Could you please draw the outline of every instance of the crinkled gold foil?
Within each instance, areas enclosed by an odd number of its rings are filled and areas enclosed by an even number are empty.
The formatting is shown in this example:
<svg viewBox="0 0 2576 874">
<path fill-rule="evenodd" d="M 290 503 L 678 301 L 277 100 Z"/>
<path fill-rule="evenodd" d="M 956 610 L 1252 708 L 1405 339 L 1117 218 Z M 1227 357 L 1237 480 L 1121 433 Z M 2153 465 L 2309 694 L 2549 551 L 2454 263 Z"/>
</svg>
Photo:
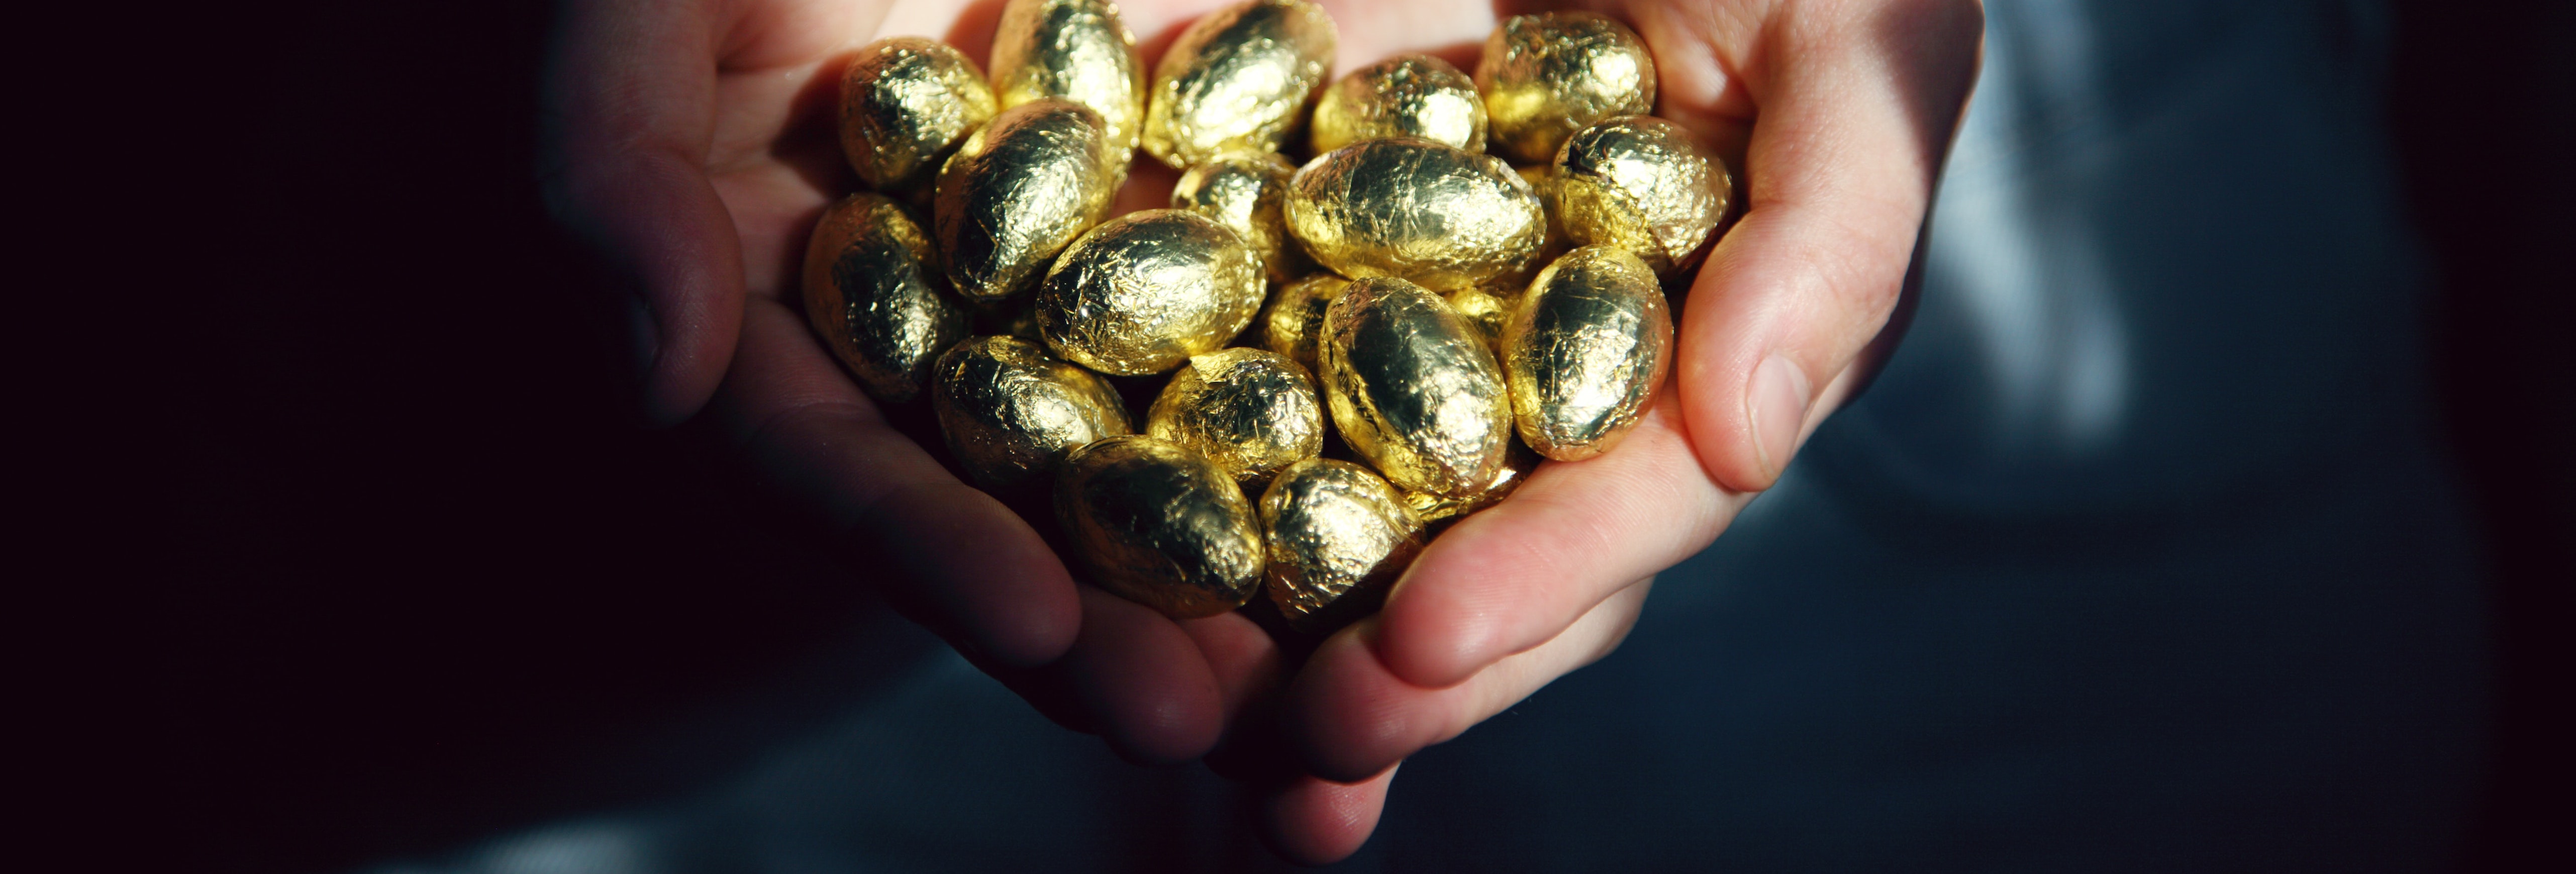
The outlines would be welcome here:
<svg viewBox="0 0 2576 874">
<path fill-rule="evenodd" d="M 1047 98 L 1063 98 L 1089 107 L 1104 121 L 1113 174 L 1122 180 L 1143 126 L 1146 81 L 1144 63 L 1117 5 L 1109 0 L 1010 0 L 1001 11 L 990 56 L 992 88 L 1002 110 Z"/>
<path fill-rule="evenodd" d="M 1081 447 L 1067 456 L 1056 478 L 1053 506 L 1066 535 L 1089 578 L 1105 589 L 1179 619 L 1209 616 L 1235 609 L 1248 601 L 1264 578 L 1263 542 L 1253 508 L 1232 479 L 1207 458 L 1183 447 L 1144 435 L 1107 438 Z"/>
<path fill-rule="evenodd" d="M 1144 433 L 1198 451 L 1232 474 L 1247 490 L 1255 490 L 1288 465 L 1320 454 L 1324 435 L 1322 406 L 1307 371 L 1285 356 L 1262 349 L 1230 348 L 1193 357 L 1170 379 L 1149 409 Z"/>
<path fill-rule="evenodd" d="M 966 306 L 946 293 L 929 239 L 895 202 L 879 194 L 859 192 L 835 204 L 819 219 L 806 251 L 803 288 L 809 322 L 870 395 L 887 404 L 912 400 L 927 383 L 936 357 L 968 334 L 970 314 Z"/>
<path fill-rule="evenodd" d="M 934 411 L 951 452 L 977 484 L 992 490 L 1014 489 L 1045 477 L 1068 451 L 1101 438 L 1132 432 L 1131 422 L 1115 390 L 1102 377 L 1054 357 L 1036 344 L 1008 337 L 973 337 L 952 347 L 935 363 L 932 393 Z"/>
<path fill-rule="evenodd" d="M 1003 109 L 987 126 L 972 134 L 944 166 L 937 184 L 934 230 L 952 287 L 967 299 L 985 303 L 1005 299 L 1037 283 L 1056 254 L 1102 218 L 1109 208 L 1116 178 L 1103 162 L 1104 129 L 1099 115 L 1079 104 L 1050 98 Z"/>
<path fill-rule="evenodd" d="M 1349 280 L 1333 273 L 1317 273 L 1282 287 L 1274 296 L 1262 318 L 1264 348 L 1288 357 L 1311 372 L 1320 374 L 1320 360 L 1316 346 L 1327 307 L 1351 284 Z"/>
<path fill-rule="evenodd" d="M 994 95 L 975 63 L 947 44 L 919 37 L 893 37 L 864 46 L 842 76 L 839 107 L 840 141 L 846 158 L 864 183 L 877 191 L 903 194 L 928 190 L 943 163 L 968 135 L 989 121 L 998 109 Z"/>
<path fill-rule="evenodd" d="M 1518 442 L 1513 442 L 1496 477 L 1481 491 L 1469 496 L 1457 497 L 1407 490 L 1403 492 L 1403 501 L 1424 524 L 1427 535 L 1435 534 L 1467 516 L 1499 503 L 1515 491 L 1543 459 Z"/>
<path fill-rule="evenodd" d="M 1336 52 L 1337 35 L 1333 20 L 1321 7 L 1303 0 L 1250 0 L 1205 15 L 1180 34 L 1156 66 L 1141 143 L 1146 152 L 1175 169 L 1184 169 L 1234 148 L 1277 153 L 1303 119 L 1316 91 L 1324 85 Z"/>
<path fill-rule="evenodd" d="M 1564 223 L 1559 211 L 1557 190 L 1558 182 L 1555 165 L 1551 163 L 1516 168 L 1516 172 L 1529 184 L 1542 205 L 1546 228 L 1545 238 L 1533 263 L 1537 268 L 1552 263 L 1575 245 L 1565 229 Z M 1515 288 L 1506 297 L 1517 298 L 1526 288 L 1525 280 Z"/>
<path fill-rule="evenodd" d="M 1411 490 L 1461 498 L 1486 491 L 1501 468 L 1510 439 L 1510 406 L 1500 369 L 1483 339 L 1438 296 L 1414 283 L 1389 276 L 1356 281 L 1329 306 L 1319 344 L 1328 408 L 1346 443 L 1393 483 Z"/>
<path fill-rule="evenodd" d="M 1271 283 L 1285 283 L 1311 272 L 1314 266 L 1288 234 L 1284 224 L 1284 201 L 1288 182 L 1296 168 L 1274 152 L 1230 151 L 1194 165 L 1181 175 L 1174 188 L 1171 206 L 1196 211 L 1235 231 L 1260 257 Z"/>
<path fill-rule="evenodd" d="M 1553 212 L 1577 245 L 1603 244 L 1621 247 L 1642 258 L 1657 274 L 1668 276 L 1691 269 L 1705 255 L 1703 246 L 1724 216 L 1731 197 L 1731 179 L 1723 160 L 1689 131 L 1662 119 L 1642 115 L 1612 118 L 1586 128 L 1567 140 L 1557 157 Z"/>
<path fill-rule="evenodd" d="M 1578 248 L 1542 271 L 1508 324 L 1503 337 L 1503 366 L 1509 384 L 1517 433 L 1534 451 L 1553 459 L 1577 462 L 1609 450 L 1639 422 L 1653 393 L 1663 384 L 1669 366 L 1673 329 L 1668 305 L 1648 265 L 1623 249 L 1594 245 Z"/>
<path fill-rule="evenodd" d="M 1468 287 L 1528 270 L 1545 236 L 1544 210 L 1527 183 L 1501 160 L 1422 140 L 1401 138 L 1363 141 L 1321 156 L 1300 169 L 1291 181 L 1285 212 L 1290 231 L 1319 263 L 1353 279 L 1390 275 L 1442 288 Z"/>
<path fill-rule="evenodd" d="M 1050 349 L 1074 362 L 1111 375 L 1138 376 L 1169 371 L 1194 356 L 1218 350 L 1250 324 L 1262 304 L 1264 287 L 1259 260 L 1232 231 L 1193 211 L 1165 209 L 1137 212 L 1103 223 L 1066 248 L 1048 273 L 1035 302 L 1039 331 Z"/>
<path fill-rule="evenodd" d="M 1497 295 L 1479 288 L 1468 288 L 1449 292 L 1445 296 L 1447 303 L 1476 333 L 1499 357 L 1503 332 L 1514 311 L 1512 303 Z"/>
<path fill-rule="evenodd" d="M 1576 131 L 1609 117 L 1652 112 L 1658 82 L 1654 61 L 1642 40 L 1623 23 L 1586 11 L 1515 16 L 1500 23 L 1488 38 L 1474 77 L 1485 102 L 1493 150 L 1519 164 L 1551 162 L 1561 144 Z"/>
<path fill-rule="evenodd" d="M 1308 459 L 1285 469 L 1262 496 L 1259 507 L 1267 554 L 1267 594 L 1294 629 L 1323 633 L 1375 609 L 1388 587 L 1408 567 L 1421 548 L 1420 524 L 1396 487 L 1359 465 L 1330 459 Z"/>
<path fill-rule="evenodd" d="M 1320 155 L 1361 140 L 1413 136 L 1473 152 L 1483 152 L 1487 141 L 1487 117 L 1473 80 L 1449 63 L 1434 56 L 1414 54 L 1390 58 L 1348 74 L 1324 90 L 1315 107 L 1310 130 L 1311 153 Z"/>
</svg>

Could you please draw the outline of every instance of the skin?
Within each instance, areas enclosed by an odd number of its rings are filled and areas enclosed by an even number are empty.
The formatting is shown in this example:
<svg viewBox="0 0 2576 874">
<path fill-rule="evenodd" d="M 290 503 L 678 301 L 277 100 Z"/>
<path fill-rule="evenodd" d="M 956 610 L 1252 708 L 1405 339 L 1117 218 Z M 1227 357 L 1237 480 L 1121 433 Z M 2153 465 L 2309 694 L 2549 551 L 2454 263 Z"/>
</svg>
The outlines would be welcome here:
<svg viewBox="0 0 2576 874">
<path fill-rule="evenodd" d="M 1511 499 L 1454 527 L 1426 550 L 1376 616 L 1335 634 L 1292 674 L 1267 634 L 1237 614 L 1178 622 L 1075 581 L 1038 534 L 1003 504 L 958 481 L 884 417 L 807 331 L 794 296 L 802 244 L 820 210 L 853 183 L 832 140 L 832 88 L 852 52 L 878 37 L 913 34 L 945 39 L 983 62 L 999 5 L 950 0 L 573 0 L 565 5 L 547 76 L 544 190 L 555 216 L 627 279 L 640 416 L 655 427 L 706 416 L 783 503 L 842 536 L 853 571 L 1051 717 L 1145 763 L 1201 758 L 1252 788 L 1264 834 L 1285 858 L 1315 864 L 1348 856 L 1372 831 L 1398 764 L 1415 750 L 1450 738 L 1616 647 L 1641 610 L 1654 574 L 1707 546 L 1881 361 L 1939 166 L 1975 78 L 1983 11 L 1973 2 L 1693 0 L 1527 4 L 1507 0 L 1325 1 L 1342 34 L 1335 76 L 1397 52 L 1430 51 L 1468 69 L 1497 16 L 1559 8 L 1595 8 L 1632 23 L 1659 59 L 1661 114 L 1709 138 L 1742 176 L 1745 209 L 1696 278 L 1678 327 L 1675 375 L 1640 426 L 1612 452 L 1579 463 L 1545 463 Z M 1225 0 L 1129 0 L 1120 6 L 1151 62 L 1184 24 Z M 1165 204 L 1174 175 L 1145 159 L 1121 196 L 1119 212 Z"/>
</svg>

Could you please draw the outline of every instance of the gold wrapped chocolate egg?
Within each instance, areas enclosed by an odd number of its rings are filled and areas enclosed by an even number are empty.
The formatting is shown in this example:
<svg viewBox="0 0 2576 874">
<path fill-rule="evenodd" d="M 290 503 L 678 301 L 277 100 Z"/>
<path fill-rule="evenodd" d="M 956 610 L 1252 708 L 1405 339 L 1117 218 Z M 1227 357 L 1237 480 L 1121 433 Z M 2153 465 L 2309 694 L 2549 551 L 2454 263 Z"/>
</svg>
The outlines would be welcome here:
<svg viewBox="0 0 2576 874">
<path fill-rule="evenodd" d="M 1145 436 L 1120 436 L 1087 444 L 1066 456 L 1055 481 L 1054 508 L 1068 540 L 1092 581 L 1113 593 L 1183 620 L 1232 611 L 1249 600 L 1264 577 L 1263 543 L 1252 506 L 1231 478 L 1206 457 L 1172 443 Z"/>
<path fill-rule="evenodd" d="M 1103 161 L 1104 130 L 1100 116 L 1078 103 L 1050 98 L 1003 109 L 988 125 L 972 134 L 944 166 L 937 184 L 934 230 L 951 284 L 960 295 L 977 302 L 1000 301 L 1036 284 L 1057 254 L 1106 214 L 1117 178 Z"/>
<path fill-rule="evenodd" d="M 1551 161 L 1562 143 L 1576 131 L 1609 117 L 1652 112 L 1658 82 L 1654 62 L 1642 40 L 1623 23 L 1588 11 L 1515 16 L 1500 23 L 1488 38 L 1474 77 L 1485 104 L 1493 149 L 1516 163 L 1535 164 Z"/>
<path fill-rule="evenodd" d="M 1171 207 L 1196 211 L 1231 229 L 1261 258 L 1267 275 L 1272 283 L 1286 283 L 1311 271 L 1312 265 L 1286 231 L 1283 212 L 1286 187 L 1296 169 L 1274 152 L 1230 151 L 1194 165 L 1181 175 L 1173 191 Z"/>
<path fill-rule="evenodd" d="M 1206 217 L 1190 211 L 1167 209 L 1137 212 L 1103 223 L 1066 248 L 1048 273 L 1035 302 L 1040 334 L 1054 352 L 1079 364 L 1111 375 L 1140 376 L 1172 370 L 1194 355 L 1216 351 L 1250 324 L 1262 304 L 1264 287 L 1258 259 L 1233 232 Z"/>
<path fill-rule="evenodd" d="M 1324 84 L 1336 51 L 1337 35 L 1333 20 L 1321 7 L 1303 0 L 1250 0 L 1205 15 L 1180 34 L 1156 66 L 1141 142 L 1145 151 L 1175 169 L 1185 169 L 1233 148 L 1277 153 L 1303 118 L 1316 91 Z"/>
<path fill-rule="evenodd" d="M 1501 372 L 1483 339 L 1434 293 L 1406 280 L 1384 277 L 1356 281 L 1329 306 L 1319 343 L 1328 408 L 1346 443 L 1397 486 L 1455 498 L 1486 492 L 1501 469 L 1510 440 L 1510 406 Z"/>
<path fill-rule="evenodd" d="M 865 185 L 882 192 L 901 193 L 924 191 L 931 187 L 944 161 L 972 131 L 988 122 L 998 109 L 994 95 L 975 63 L 947 44 L 920 37 L 893 37 L 865 45 L 844 72 L 839 93 L 840 142 L 847 159 Z"/>
<path fill-rule="evenodd" d="M 1319 263 L 1352 279 L 1392 275 L 1444 289 L 1473 286 L 1528 270 L 1545 236 L 1544 211 L 1526 182 L 1501 160 L 1418 139 L 1380 139 L 1356 143 L 1312 160 L 1291 179 L 1285 213 L 1290 231 Z"/>
<path fill-rule="evenodd" d="M 1193 357 L 1171 378 L 1148 410 L 1145 434 L 1198 451 L 1224 469 L 1248 489 L 1255 488 L 1292 463 L 1319 455 L 1324 435 L 1322 407 L 1306 370 L 1283 355 L 1261 349 L 1231 348 Z"/>
<path fill-rule="evenodd" d="M 1413 136 L 1473 152 L 1483 152 L 1487 138 L 1487 116 L 1473 80 L 1449 63 L 1433 56 L 1416 54 L 1396 56 L 1352 72 L 1328 87 L 1318 100 L 1313 113 L 1310 136 L 1312 153 L 1320 155 L 1361 140 Z"/>
<path fill-rule="evenodd" d="M 1289 358 L 1313 373 L 1320 373 L 1320 361 L 1316 345 L 1327 308 L 1350 284 L 1349 280 L 1333 273 L 1317 273 L 1282 287 L 1274 297 L 1262 318 L 1264 347 Z"/>
<path fill-rule="evenodd" d="M 1528 183 L 1542 204 L 1546 227 L 1545 238 L 1533 263 L 1540 265 L 1551 263 L 1575 246 L 1566 231 L 1559 211 L 1557 190 L 1558 180 L 1553 163 L 1516 168 L 1516 172 Z M 1518 297 L 1517 292 L 1506 297 Z"/>
<path fill-rule="evenodd" d="M 1146 84 L 1143 61 L 1116 4 L 1110 0 L 1009 0 L 1002 10 L 990 55 L 992 88 L 1001 110 L 1052 97 L 1083 104 L 1098 114 L 1107 129 L 1103 144 L 1110 149 L 1114 175 L 1122 179 L 1143 125 Z"/>
<path fill-rule="evenodd" d="M 831 206 L 819 220 L 807 247 L 802 284 L 809 322 L 870 395 L 887 404 L 913 400 L 928 381 L 935 358 L 968 334 L 970 314 L 966 306 L 944 292 L 931 242 L 901 207 L 882 195 L 859 192 Z"/>
<path fill-rule="evenodd" d="M 1467 288 L 1450 292 L 1445 295 L 1446 302 L 1476 333 L 1481 340 L 1499 355 L 1502 333 L 1513 312 L 1512 303 L 1486 290 L 1478 288 Z"/>
<path fill-rule="evenodd" d="M 1420 524 L 1393 485 L 1359 465 L 1330 459 L 1309 459 L 1290 466 L 1273 482 L 1258 503 L 1267 556 L 1267 594 L 1293 628 L 1310 632 L 1327 631 L 1375 608 L 1392 582 L 1401 575 L 1421 548 Z"/>
<path fill-rule="evenodd" d="M 948 447 L 973 481 L 986 488 L 999 490 L 1020 487 L 1050 473 L 1066 452 L 1101 438 L 1131 433 L 1130 420 L 1115 390 L 1102 377 L 1054 357 L 1036 344 L 1008 337 L 984 336 L 961 341 L 937 360 L 932 387 L 933 409 Z"/>
<path fill-rule="evenodd" d="M 1586 128 L 1567 140 L 1555 161 L 1554 213 L 1576 245 L 1613 245 L 1637 255 L 1661 276 L 1694 268 L 1703 253 L 1703 246 L 1724 216 L 1731 198 L 1731 180 L 1723 161 L 1694 135 L 1667 120 L 1640 115 L 1612 118 Z"/>
<path fill-rule="evenodd" d="M 1620 248 L 1596 245 L 1580 247 L 1542 270 L 1503 333 L 1503 357 L 1518 434 L 1532 449 L 1550 458 L 1569 461 L 1588 459 L 1610 449 L 1638 423 L 1653 392 L 1663 384 L 1669 364 L 1673 330 L 1668 306 L 1652 271 L 1640 259 Z"/>
</svg>

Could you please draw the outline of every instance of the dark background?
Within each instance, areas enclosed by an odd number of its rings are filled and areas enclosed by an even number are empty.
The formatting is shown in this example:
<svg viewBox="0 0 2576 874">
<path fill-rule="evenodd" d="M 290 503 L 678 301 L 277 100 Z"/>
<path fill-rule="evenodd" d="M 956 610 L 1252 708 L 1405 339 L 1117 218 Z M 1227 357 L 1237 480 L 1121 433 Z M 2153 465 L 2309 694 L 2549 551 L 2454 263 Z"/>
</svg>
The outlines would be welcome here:
<svg viewBox="0 0 2576 874">
<path fill-rule="evenodd" d="M 144 783 L 116 785 L 120 820 L 140 813 L 197 870 L 322 872 L 441 848 L 555 815 L 649 798 L 707 779 L 822 709 L 705 722 L 743 689 L 853 682 L 795 672 L 881 616 L 859 571 L 842 567 L 732 494 L 719 446 L 692 427 L 649 433 L 625 423 L 600 306 L 606 290 L 549 226 L 528 180 L 547 11 L 540 3 L 297 4 L 210 23 L 197 49 L 220 62 L 167 65 L 158 72 L 195 99 L 162 112 L 188 136 L 179 180 L 124 217 L 158 222 L 189 209 L 202 252 L 188 270 L 144 279 L 178 295 L 173 352 L 144 366 L 179 399 L 151 434 L 102 448 L 148 459 L 150 542 L 107 547 L 170 559 L 131 591 L 149 640 L 142 685 L 103 694 L 149 703 L 127 750 L 143 749 Z M 2417 217 L 2443 268 L 2437 319 L 2425 327 L 2438 363 L 2446 430 L 2489 536 L 2501 687 L 2491 783 L 2464 868 L 2531 871 L 2535 853 L 2570 866 L 2566 820 L 2570 582 L 2576 577 L 2576 383 L 2565 341 L 2576 291 L 2576 5 L 2402 3 L 2391 110 Z M 642 751 L 669 765 L 645 773 L 608 767 Z"/>
</svg>

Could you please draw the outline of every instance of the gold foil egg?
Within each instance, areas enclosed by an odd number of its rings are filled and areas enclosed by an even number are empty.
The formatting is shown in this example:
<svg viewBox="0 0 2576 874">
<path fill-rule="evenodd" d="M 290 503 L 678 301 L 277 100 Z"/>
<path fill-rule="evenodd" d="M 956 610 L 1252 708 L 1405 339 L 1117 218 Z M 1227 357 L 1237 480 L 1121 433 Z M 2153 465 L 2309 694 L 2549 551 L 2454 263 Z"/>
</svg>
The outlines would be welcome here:
<svg viewBox="0 0 2576 874">
<path fill-rule="evenodd" d="M 1471 327 L 1485 344 L 1499 356 L 1503 331 L 1513 312 L 1512 303 L 1488 291 L 1477 288 L 1467 288 L 1449 292 L 1445 295 L 1446 303 Z"/>
<path fill-rule="evenodd" d="M 1350 73 L 1324 90 L 1315 107 L 1310 131 L 1311 153 L 1323 154 L 1360 140 L 1413 136 L 1473 152 L 1484 152 L 1487 136 L 1487 117 L 1473 80 L 1449 63 L 1432 56 L 1415 54 L 1396 56 Z"/>
<path fill-rule="evenodd" d="M 1609 450 L 1638 423 L 1653 392 L 1663 384 L 1669 366 L 1673 330 L 1669 309 L 1652 271 L 1640 259 L 1620 248 L 1594 245 L 1578 248 L 1542 271 L 1508 324 L 1503 337 L 1503 366 L 1509 383 L 1516 427 L 1523 441 L 1540 454 L 1557 460 L 1580 461 Z"/>
<path fill-rule="evenodd" d="M 1285 283 L 1311 271 L 1313 266 L 1286 231 L 1283 212 L 1286 187 L 1296 169 L 1275 153 L 1236 150 L 1194 165 L 1181 175 L 1173 191 L 1171 207 L 1196 211 L 1233 230 L 1261 259 L 1270 282 Z"/>
<path fill-rule="evenodd" d="M 1010 0 L 1001 12 L 990 55 L 992 88 L 1002 110 L 1052 97 L 1083 104 L 1098 114 L 1107 128 L 1103 144 L 1110 149 L 1114 175 L 1122 179 L 1143 125 L 1146 83 L 1143 60 L 1116 4 L 1107 0 Z"/>
<path fill-rule="evenodd" d="M 1203 215 L 1181 209 L 1140 211 L 1103 223 L 1066 248 L 1049 272 L 1035 302 L 1040 334 L 1051 349 L 1069 360 L 1111 375 L 1138 376 L 1169 371 L 1193 356 L 1218 350 L 1250 324 L 1262 304 L 1264 287 L 1258 258 L 1229 230 Z"/>
<path fill-rule="evenodd" d="M 1117 179 L 1102 159 L 1103 129 L 1100 116 L 1080 104 L 1059 100 L 1042 100 L 1007 108 L 969 138 L 943 167 L 936 189 L 934 232 L 952 285 L 960 295 L 977 302 L 1000 301 L 1036 284 L 1058 253 L 1106 214 Z"/>
<path fill-rule="evenodd" d="M 1261 349 L 1231 348 L 1193 357 L 1170 379 L 1149 409 L 1144 433 L 1198 451 L 1225 470 L 1248 489 L 1256 488 L 1292 463 L 1319 455 L 1324 435 L 1322 406 L 1306 370 L 1283 355 Z"/>
<path fill-rule="evenodd" d="M 819 219 L 806 251 L 803 284 L 808 319 L 828 347 L 847 366 L 869 394 L 882 402 L 901 403 L 915 398 L 928 381 L 936 356 L 969 334 L 969 308 L 946 293 L 929 240 L 902 208 L 882 195 L 859 192 L 835 204 Z"/>
<path fill-rule="evenodd" d="M 1174 444 L 1143 435 L 1106 438 L 1079 448 L 1066 457 L 1056 479 L 1053 506 L 1067 538 L 1092 581 L 1111 592 L 1179 619 L 1211 616 L 1237 608 L 1250 599 L 1264 576 L 1263 544 L 1253 508 L 1232 479 L 1204 456 Z"/>
<path fill-rule="evenodd" d="M 1359 142 L 1314 159 L 1292 176 L 1285 212 L 1290 231 L 1319 263 L 1353 279 L 1392 275 L 1443 288 L 1469 287 L 1528 270 L 1545 236 L 1544 210 L 1526 182 L 1501 160 L 1418 139 L 1384 139 Z"/>
<path fill-rule="evenodd" d="M 1491 140 L 1495 150 L 1516 163 L 1534 164 L 1552 161 L 1560 145 L 1573 133 L 1600 120 L 1616 116 L 1652 112 L 1658 80 L 1653 60 L 1643 41 L 1623 23 L 1592 12 L 1561 12 L 1516 16 L 1501 22 L 1488 38 L 1474 76 L 1488 113 Z"/>
<path fill-rule="evenodd" d="M 1539 164 L 1516 168 L 1516 172 L 1528 183 L 1542 204 L 1546 227 L 1546 235 L 1534 263 L 1540 265 L 1551 263 L 1575 246 L 1567 232 L 1559 211 L 1557 190 L 1558 180 L 1554 164 Z M 1518 297 L 1516 292 L 1508 297 Z"/>
<path fill-rule="evenodd" d="M 1333 20 L 1321 7 L 1303 0 L 1251 0 L 1204 15 L 1182 32 L 1156 65 L 1141 143 L 1145 151 L 1175 169 L 1184 169 L 1234 148 L 1277 153 L 1303 118 L 1316 91 L 1324 85 L 1336 51 L 1337 35 Z"/>
<path fill-rule="evenodd" d="M 1267 594 L 1293 628 L 1310 632 L 1328 631 L 1376 608 L 1387 588 L 1407 568 L 1421 548 L 1420 524 L 1396 487 L 1359 465 L 1330 459 L 1309 459 L 1288 467 L 1274 481 L 1258 502 L 1267 556 Z"/>
<path fill-rule="evenodd" d="M 1350 284 L 1350 280 L 1333 273 L 1317 273 L 1282 287 L 1274 297 L 1262 318 L 1264 348 L 1288 357 L 1311 372 L 1320 373 L 1320 360 L 1316 345 L 1327 308 Z"/>
<path fill-rule="evenodd" d="M 947 44 L 919 37 L 893 37 L 864 46 L 844 73 L 839 94 L 840 142 L 847 159 L 865 185 L 882 192 L 905 193 L 928 190 L 944 161 L 972 131 L 988 122 L 997 111 L 995 96 L 975 63 Z"/>
<path fill-rule="evenodd" d="M 1048 354 L 1038 345 L 1013 338 L 988 336 L 966 339 L 937 359 L 932 390 L 934 412 L 951 451 L 977 485 L 996 490 L 1018 488 L 1047 475 L 1066 452 L 1101 438 L 1132 433 L 1129 417 L 1114 389 L 1099 376 Z"/>
<path fill-rule="evenodd" d="M 1636 254 L 1660 275 L 1670 275 L 1696 266 L 1704 245 L 1726 213 L 1731 197 L 1731 178 L 1722 160 L 1695 136 L 1674 123 L 1649 116 L 1623 116 L 1589 126 L 1568 139 L 1555 160 L 1554 213 L 1564 224 L 1566 234 L 1578 245 L 1614 245 Z"/>
<path fill-rule="evenodd" d="M 1319 343 L 1328 408 L 1346 443 L 1395 484 L 1410 489 L 1457 498 L 1485 492 L 1503 465 L 1511 434 L 1510 405 L 1501 372 L 1483 339 L 1438 296 L 1412 282 L 1383 276 L 1355 282 L 1329 306 Z"/>
</svg>

